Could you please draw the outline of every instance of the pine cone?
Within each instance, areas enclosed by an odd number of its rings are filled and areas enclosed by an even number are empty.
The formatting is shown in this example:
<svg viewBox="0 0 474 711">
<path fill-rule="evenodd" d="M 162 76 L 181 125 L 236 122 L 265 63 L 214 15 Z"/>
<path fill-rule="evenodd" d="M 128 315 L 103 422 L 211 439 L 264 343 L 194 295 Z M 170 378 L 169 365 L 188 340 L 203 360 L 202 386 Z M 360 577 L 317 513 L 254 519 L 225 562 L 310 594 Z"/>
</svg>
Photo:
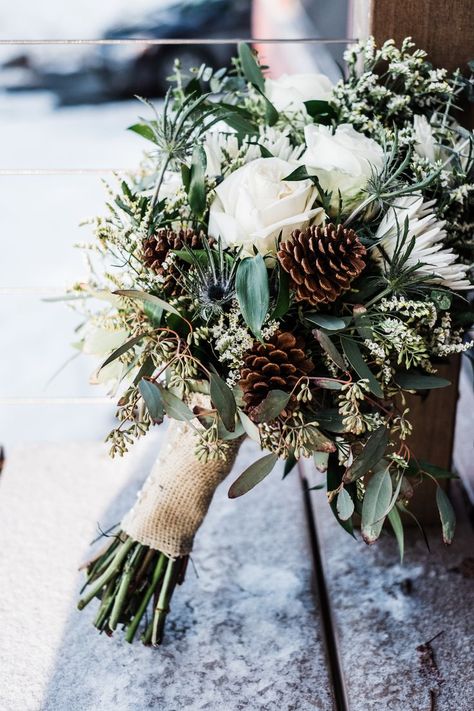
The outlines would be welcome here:
<svg viewBox="0 0 474 711">
<path fill-rule="evenodd" d="M 180 274 L 171 260 L 167 259 L 170 251 L 183 249 L 185 244 L 192 249 L 203 249 L 202 232 L 198 234 L 192 229 L 182 229 L 177 232 L 170 229 L 163 228 L 158 230 L 156 234 L 144 240 L 142 247 L 143 249 L 143 261 L 146 266 L 157 274 L 162 280 L 161 288 L 170 296 L 175 296 L 179 295 L 180 291 L 178 279 Z"/>
<path fill-rule="evenodd" d="M 366 250 L 352 229 L 345 228 L 341 225 L 329 224 L 325 226 L 310 227 L 303 231 L 297 230 L 292 232 L 290 241 L 282 243 L 278 252 L 278 259 L 284 270 L 289 273 L 292 286 L 296 293 L 296 300 L 314 305 L 333 302 L 345 291 L 349 289 L 352 281 L 361 273 L 365 266 L 364 257 Z"/>
<path fill-rule="evenodd" d="M 258 407 L 265 398 L 270 390 L 277 389 L 289 392 L 301 377 L 310 373 L 314 367 L 312 360 L 306 357 L 304 339 L 290 332 L 278 331 L 265 343 L 255 341 L 251 350 L 244 354 L 244 365 L 241 371 L 240 385 L 243 391 L 243 397 L 249 417 L 253 420 L 258 414 Z M 296 404 L 296 398 L 293 394 L 282 415 L 289 414 Z"/>
</svg>

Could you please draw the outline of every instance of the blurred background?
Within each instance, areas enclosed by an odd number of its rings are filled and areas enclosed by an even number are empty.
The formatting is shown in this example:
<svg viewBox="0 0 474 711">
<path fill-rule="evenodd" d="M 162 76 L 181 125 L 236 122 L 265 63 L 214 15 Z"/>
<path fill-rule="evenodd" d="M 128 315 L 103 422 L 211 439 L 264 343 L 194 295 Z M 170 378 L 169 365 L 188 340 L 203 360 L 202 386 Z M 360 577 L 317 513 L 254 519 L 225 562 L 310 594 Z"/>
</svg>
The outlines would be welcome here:
<svg viewBox="0 0 474 711">
<path fill-rule="evenodd" d="M 17 0 L 14 11 L 7 3 L 0 4 L 0 39 L 4 42 L 72 39 L 111 40 L 178 40 L 178 44 L 1 44 L 0 49 L 0 228 L 2 255 L 0 262 L 0 315 L 3 336 L 2 367 L 0 374 L 0 443 L 6 450 L 31 441 L 101 440 L 112 424 L 114 406 L 100 387 L 89 385 L 89 377 L 97 363 L 95 357 L 75 356 L 71 344 L 81 317 L 63 302 L 43 301 L 60 296 L 71 283 L 87 275 L 81 252 L 73 248 L 75 243 L 91 240 L 91 228 L 79 223 L 104 211 L 105 193 L 100 179 L 113 180 L 113 171 L 133 168 L 138 162 L 145 143 L 126 129 L 144 108 L 134 97 L 138 94 L 160 101 L 177 56 L 185 67 L 227 65 L 236 50 L 235 42 L 219 44 L 188 43 L 197 40 L 264 38 L 329 38 L 340 40 L 347 37 L 348 0 L 188 0 L 180 3 L 173 0 L 85 0 L 68 3 L 67 13 L 57 0 L 46 0 L 40 4 Z M 271 64 L 276 77 L 285 71 L 323 71 L 336 80 L 340 75 L 345 41 L 325 44 L 291 43 L 259 46 L 264 60 Z"/>
<path fill-rule="evenodd" d="M 256 43 L 264 62 L 270 64 L 272 73 L 320 71 L 336 81 L 343 71 L 342 56 L 351 35 L 363 36 L 367 15 L 367 0 L 193 0 L 178 3 L 173 0 L 83 0 L 68 3 L 67 10 L 56 0 L 33 4 L 29 0 L 16 0 L 14 10 L 5 2 L 0 7 L 0 235 L 2 250 L 0 265 L 0 312 L 3 340 L 0 380 L 0 444 L 7 450 L 32 441 L 101 440 L 111 427 L 115 408 L 102 389 L 87 382 L 98 361 L 93 357 L 74 357 L 74 331 L 81 318 L 63 302 L 43 301 L 60 296 L 71 283 L 87 276 L 81 253 L 72 246 L 91 239 L 91 228 L 79 223 L 104 211 L 105 193 L 100 179 L 114 181 L 113 172 L 134 168 L 145 146 L 141 139 L 126 129 L 144 109 L 134 97 L 138 94 L 160 102 L 176 57 L 187 67 L 227 65 L 236 50 L 235 40 L 250 38 L 320 39 L 324 42 Z M 457 448 L 461 468 L 470 468 L 470 453 Z M 469 437 L 469 415 L 458 419 L 458 431 Z M 110 43 L 53 43 L 62 40 L 114 40 Z M 472 406 L 467 384 L 461 404 L 466 413 Z M 126 42 L 130 39 L 159 41 L 155 43 Z M 175 44 L 160 44 L 164 38 Z"/>
</svg>

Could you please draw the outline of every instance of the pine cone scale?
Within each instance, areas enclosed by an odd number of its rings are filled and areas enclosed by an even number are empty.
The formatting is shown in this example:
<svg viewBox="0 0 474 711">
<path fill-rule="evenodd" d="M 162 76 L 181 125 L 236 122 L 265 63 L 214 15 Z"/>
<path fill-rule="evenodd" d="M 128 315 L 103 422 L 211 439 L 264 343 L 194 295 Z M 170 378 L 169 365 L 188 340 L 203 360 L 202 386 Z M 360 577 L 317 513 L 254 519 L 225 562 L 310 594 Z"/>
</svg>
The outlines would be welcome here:
<svg viewBox="0 0 474 711">
<path fill-rule="evenodd" d="M 241 371 L 240 386 L 242 390 L 247 413 L 251 419 L 258 416 L 258 407 L 271 390 L 279 389 L 287 392 L 291 391 L 299 379 L 310 373 L 314 367 L 313 362 L 306 355 L 304 342 L 301 336 L 296 336 L 292 333 L 279 331 L 264 343 L 256 341 L 251 350 L 244 355 L 244 366 Z M 296 404 L 296 399 L 293 394 L 283 414 L 291 412 Z"/>
<path fill-rule="evenodd" d="M 310 227 L 303 231 L 295 230 L 292 234 L 290 240 L 281 244 L 278 253 L 278 259 L 282 267 L 289 275 L 297 300 L 306 302 L 313 305 L 335 301 L 342 293 L 350 288 L 351 283 L 365 268 L 364 258 L 366 251 L 354 231 L 339 225 L 328 224 L 324 226 Z"/>
</svg>

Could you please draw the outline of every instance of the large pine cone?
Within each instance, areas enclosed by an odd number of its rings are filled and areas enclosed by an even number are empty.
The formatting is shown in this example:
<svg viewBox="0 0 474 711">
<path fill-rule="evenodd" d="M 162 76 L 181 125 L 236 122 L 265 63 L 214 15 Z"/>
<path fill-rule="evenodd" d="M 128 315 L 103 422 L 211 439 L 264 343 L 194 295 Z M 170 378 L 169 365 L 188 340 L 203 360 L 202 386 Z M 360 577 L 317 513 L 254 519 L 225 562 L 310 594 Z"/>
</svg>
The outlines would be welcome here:
<svg viewBox="0 0 474 711">
<path fill-rule="evenodd" d="M 325 226 L 310 227 L 303 231 L 297 230 L 293 231 L 290 240 L 281 244 L 278 253 L 279 262 L 290 276 L 291 284 L 296 293 L 296 300 L 315 305 L 332 302 L 350 288 L 352 280 L 360 274 L 365 266 L 364 257 L 366 250 L 359 240 L 355 232 L 340 225 L 329 224 Z"/>
<path fill-rule="evenodd" d="M 179 272 L 172 260 L 168 258 L 171 250 L 181 250 L 186 245 L 192 249 L 203 249 L 203 243 L 202 239 L 203 233 L 196 233 L 192 228 L 182 229 L 177 232 L 167 228 L 159 229 L 157 233 L 144 240 L 142 247 L 143 249 L 143 263 L 161 278 L 161 287 L 169 296 L 177 296 L 180 294 L 179 281 Z M 178 260 L 178 265 L 184 266 L 184 262 Z"/>
<path fill-rule="evenodd" d="M 312 360 L 306 356 L 304 338 L 289 332 L 278 331 L 265 343 L 255 341 L 251 350 L 244 355 L 244 366 L 241 371 L 240 385 L 243 391 L 243 399 L 245 403 L 247 413 L 252 420 L 258 416 L 258 407 L 265 398 L 270 390 L 278 389 L 289 393 L 301 377 L 310 373 L 314 367 Z M 293 394 L 283 414 L 289 414 L 296 404 L 296 398 Z"/>
</svg>

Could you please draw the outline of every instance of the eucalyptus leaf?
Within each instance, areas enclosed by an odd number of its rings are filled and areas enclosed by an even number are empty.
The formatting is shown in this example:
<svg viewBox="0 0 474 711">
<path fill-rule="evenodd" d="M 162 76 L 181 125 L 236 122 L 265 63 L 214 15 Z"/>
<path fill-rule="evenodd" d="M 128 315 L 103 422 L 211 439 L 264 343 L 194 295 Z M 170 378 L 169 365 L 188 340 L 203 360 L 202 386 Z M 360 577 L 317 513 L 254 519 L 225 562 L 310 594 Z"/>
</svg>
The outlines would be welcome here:
<svg viewBox="0 0 474 711">
<path fill-rule="evenodd" d="M 163 313 L 163 308 L 158 305 L 145 302 L 143 306 L 144 312 L 150 322 L 154 327 L 158 328 L 160 325 Z"/>
<path fill-rule="evenodd" d="M 403 524 L 397 507 L 393 507 L 388 514 L 388 518 L 394 532 L 398 544 L 400 556 L 400 563 L 404 562 L 403 561 L 404 553 L 404 533 Z"/>
<path fill-rule="evenodd" d="M 338 463 L 337 456 L 329 456 L 326 478 L 327 478 L 327 491 L 334 491 L 341 485 L 343 468 Z M 356 538 L 354 534 L 353 527 L 352 517 L 345 521 L 340 519 L 337 510 L 335 499 L 331 499 L 330 506 L 331 510 L 338 524 L 350 535 L 354 538 Z"/>
<path fill-rule="evenodd" d="M 308 114 L 312 118 L 318 123 L 326 125 L 330 124 L 332 120 L 337 118 L 337 114 L 334 108 L 327 101 L 321 100 L 309 100 L 304 102 L 305 107 Z"/>
<path fill-rule="evenodd" d="M 333 390 L 341 390 L 344 385 L 340 382 L 330 378 L 320 377 L 316 377 L 312 379 L 313 385 L 324 389 Z"/>
<path fill-rule="evenodd" d="M 238 44 L 238 54 L 244 75 L 247 81 L 255 86 L 263 93 L 265 89 L 265 81 L 261 69 L 258 64 L 252 51 L 248 44 L 243 42 Z"/>
<path fill-rule="evenodd" d="M 371 544 L 375 542 L 380 535 L 385 520 L 382 516 L 389 504 L 392 497 L 392 484 L 388 466 L 377 469 L 371 478 L 366 488 L 362 506 L 361 525 L 362 536 L 365 542 Z"/>
<path fill-rule="evenodd" d="M 325 315 L 314 312 L 312 313 L 305 314 L 305 319 L 310 322 L 326 330 L 337 331 L 346 328 L 352 319 L 349 317 L 339 317 L 331 315 Z"/>
<path fill-rule="evenodd" d="M 361 305 L 356 305 L 353 309 L 354 320 L 357 332 L 364 339 L 373 339 L 373 334 L 372 324 L 365 307 Z"/>
<path fill-rule="evenodd" d="M 145 336 L 145 334 L 140 334 L 128 340 L 111 354 L 107 358 L 102 364 L 99 369 L 99 371 L 118 358 L 140 342 Z"/>
<path fill-rule="evenodd" d="M 279 320 L 286 314 L 290 306 L 290 300 L 289 277 L 288 273 L 281 267 L 280 263 L 278 263 L 278 293 L 276 303 L 273 311 L 271 315 L 271 320 Z"/>
<path fill-rule="evenodd" d="M 350 495 L 344 487 L 339 492 L 337 497 L 336 504 L 336 508 L 339 518 L 343 521 L 347 521 L 351 517 L 354 512 L 354 504 L 352 499 Z"/>
<path fill-rule="evenodd" d="M 377 465 L 384 455 L 388 444 L 389 432 L 385 426 L 381 426 L 370 435 L 360 454 L 354 460 L 350 466 L 346 471 L 343 478 L 344 482 L 350 482 L 355 481 Z"/>
<path fill-rule="evenodd" d="M 437 486 L 436 495 L 436 500 L 442 526 L 442 530 L 443 542 L 446 544 L 451 544 L 454 536 L 456 522 L 455 513 L 451 503 L 445 491 L 439 486 Z"/>
<path fill-rule="evenodd" d="M 310 177 L 307 171 L 306 166 L 302 165 L 297 168 L 288 175 L 283 178 L 283 180 L 288 182 L 306 180 L 310 178 Z"/>
<path fill-rule="evenodd" d="M 337 409 L 327 409 L 318 411 L 316 415 L 316 418 L 320 427 L 332 433 L 345 433 L 346 428 L 343 422 L 343 416 L 339 413 Z"/>
<path fill-rule="evenodd" d="M 138 290 L 115 290 L 113 294 L 124 297 L 140 301 L 144 303 L 155 305 L 157 307 L 161 307 L 163 310 L 178 316 L 182 319 L 182 317 L 178 310 L 165 301 L 154 295 Z"/>
<path fill-rule="evenodd" d="M 157 383 L 157 385 L 160 390 L 165 411 L 170 418 L 178 420 L 191 422 L 195 417 L 194 413 L 191 410 L 184 402 L 161 384 Z"/>
<path fill-rule="evenodd" d="M 264 260 L 260 253 L 254 257 L 244 259 L 239 263 L 236 276 L 236 292 L 243 318 L 254 335 L 261 340 L 261 328 L 268 312 L 269 304 L 269 288 L 267 271 Z"/>
<path fill-rule="evenodd" d="M 150 416 L 154 423 L 162 423 L 164 416 L 164 405 L 160 390 L 155 383 L 145 379 L 141 379 L 138 386 Z"/>
<path fill-rule="evenodd" d="M 217 425 L 218 433 L 218 439 L 226 441 L 231 441 L 243 436 L 246 434 L 243 426 L 240 420 L 237 422 L 233 431 L 228 431 L 220 420 Z"/>
<path fill-rule="evenodd" d="M 242 425 L 247 435 L 254 441 L 260 444 L 260 435 L 258 427 L 250 419 L 246 413 L 239 409 L 238 415 Z"/>
<path fill-rule="evenodd" d="M 249 466 L 237 479 L 231 486 L 228 493 L 229 498 L 236 498 L 248 492 L 264 479 L 273 469 L 279 457 L 275 453 L 271 453 L 264 456 Z"/>
<path fill-rule="evenodd" d="M 218 412 L 226 429 L 230 432 L 235 431 L 235 418 L 237 411 L 236 401 L 232 391 L 223 379 L 216 373 L 210 373 L 210 394 L 211 400 Z"/>
<path fill-rule="evenodd" d="M 326 353 L 331 360 L 343 371 L 347 371 L 347 368 L 343 358 L 330 338 L 327 334 L 322 331 L 318 329 L 314 329 L 312 333 L 313 333 L 318 341 L 321 347 Z"/>
<path fill-rule="evenodd" d="M 408 372 L 400 372 L 395 375 L 394 381 L 402 388 L 408 390 L 423 390 L 443 388 L 452 385 L 450 381 L 446 379 L 434 376 Z"/>
<path fill-rule="evenodd" d="M 290 394 L 280 390 L 276 389 L 274 390 L 270 390 L 262 402 L 253 409 L 255 421 L 259 423 L 264 422 L 268 422 L 276 418 L 284 409 L 288 403 L 290 398 Z"/>
<path fill-rule="evenodd" d="M 284 467 L 283 474 L 282 478 L 284 479 L 293 469 L 296 466 L 297 462 L 293 452 L 290 452 L 289 455 L 285 461 Z"/>
<path fill-rule="evenodd" d="M 359 348 L 356 342 L 346 337 L 341 337 L 343 350 L 346 357 L 355 371 L 361 379 L 367 379 L 369 383 L 370 392 L 378 398 L 383 398 L 384 394 L 379 382 L 375 377 L 365 361 Z"/>
</svg>

